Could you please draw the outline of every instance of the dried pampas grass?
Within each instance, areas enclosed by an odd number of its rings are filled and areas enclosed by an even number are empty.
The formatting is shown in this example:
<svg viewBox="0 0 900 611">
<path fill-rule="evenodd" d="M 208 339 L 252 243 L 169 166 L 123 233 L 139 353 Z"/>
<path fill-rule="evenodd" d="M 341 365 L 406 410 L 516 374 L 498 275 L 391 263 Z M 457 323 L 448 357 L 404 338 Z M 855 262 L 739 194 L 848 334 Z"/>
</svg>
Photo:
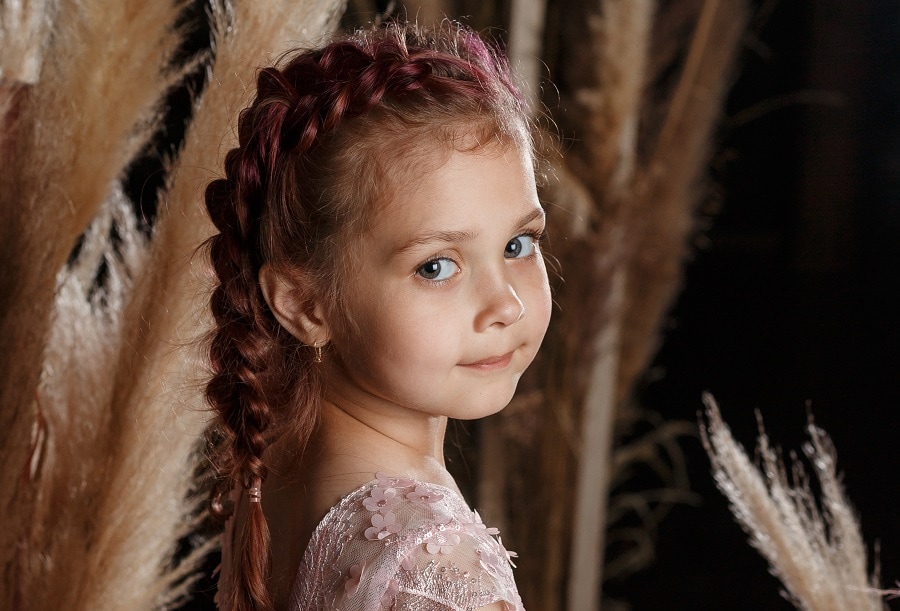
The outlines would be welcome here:
<svg viewBox="0 0 900 611">
<path fill-rule="evenodd" d="M 213 3 L 211 7 L 215 55 L 208 88 L 196 107 L 182 153 L 171 166 L 151 244 L 147 271 L 133 289 L 129 349 L 121 354 L 120 371 L 132 372 L 127 383 L 117 386 L 113 405 L 127 405 L 133 413 L 146 415 L 127 431 L 114 480 L 120 486 L 118 493 L 109 496 L 108 511 L 117 516 L 115 502 L 130 495 L 150 493 L 162 503 L 136 530 L 119 529 L 126 537 L 117 543 L 119 564 L 107 568 L 107 581 L 127 588 L 127 548 L 148 538 L 169 545 L 190 526 L 185 517 L 194 513 L 188 498 L 195 462 L 193 453 L 204 425 L 205 406 L 201 392 L 206 372 L 197 341 L 209 328 L 207 305 L 210 278 L 200 245 L 213 231 L 202 202 L 203 189 L 215 170 L 221 168 L 226 151 L 235 144 L 237 113 L 244 104 L 258 67 L 270 62 L 292 45 L 312 43 L 329 32 L 335 24 L 342 3 L 284 0 L 268 4 L 264 10 L 250 3 Z M 166 602 L 185 592 L 186 583 L 180 581 L 205 549 L 201 547 L 183 564 L 146 583 L 146 592 L 162 591 Z M 154 479 L 134 484 L 134 476 L 147 465 L 155 467 Z M 125 517 L 140 516 L 141 507 L 117 513 Z"/>
<path fill-rule="evenodd" d="M 573 515 L 573 533 L 569 563 L 568 602 L 571 608 L 593 609 L 598 607 L 602 577 L 611 469 L 607 467 L 612 452 L 622 333 L 621 319 L 628 279 L 623 259 L 627 217 L 633 197 L 631 190 L 637 166 L 637 135 L 655 5 L 651 0 L 607 0 L 600 4 L 600 12 L 587 16 L 595 74 L 587 82 L 590 86 L 575 92 L 574 100 L 586 112 L 585 133 L 587 141 L 579 173 L 599 204 L 594 214 L 604 222 L 593 238 L 596 253 L 590 274 L 599 280 L 606 295 L 593 324 L 601 323 L 589 352 L 591 361 L 580 417 L 581 438 Z"/>
<path fill-rule="evenodd" d="M 34 84 L 39 80 L 44 49 L 57 3 L 57 0 L 4 0 L 0 5 L 0 66 L 0 81 Z"/>
<path fill-rule="evenodd" d="M 212 544 L 201 545 L 183 562 L 173 567 L 177 541 L 194 527 L 199 505 L 191 495 L 205 413 L 201 392 L 204 369 L 196 340 L 206 331 L 206 266 L 194 256 L 211 229 L 202 209 L 202 190 L 231 140 L 237 115 L 257 66 L 268 63 L 289 45 L 317 39 L 331 27 L 341 2 L 276 2 L 265 6 L 212 4 L 218 56 L 210 87 L 198 106 L 183 154 L 171 167 L 168 192 L 151 236 L 147 238 L 114 181 L 156 129 L 156 103 L 183 71 L 167 71 L 181 35 L 172 29 L 184 5 L 181 0 L 157 3 L 61 0 L 38 82 L 28 86 L 16 113 L 16 128 L 1 146 L 12 153 L 0 168 L 5 274 L 0 281 L 0 407 L 0 467 L 11 485 L 1 489 L 0 502 L 6 527 L 0 537 L 3 582 L 0 607 L 14 609 L 148 609 L 172 604 L 185 595 L 195 563 Z M 80 245 L 65 265 L 76 239 Z"/>
<path fill-rule="evenodd" d="M 17 120 L 17 102 L 21 99 L 23 90 L 37 82 L 39 78 L 42 59 L 50 28 L 51 16 L 55 10 L 56 1 L 50 0 L 6 0 L 0 3 L 0 152 L 5 156 L 13 152 L 4 148 L 4 141 L 9 139 Z"/>
<path fill-rule="evenodd" d="M 772 573 L 782 581 L 784 596 L 798 608 L 810 611 L 881 611 L 883 607 L 877 576 L 868 574 L 866 548 L 857 522 L 836 472 L 836 456 L 831 441 L 823 430 L 811 423 L 808 427 L 809 441 L 803 448 L 821 488 L 821 499 L 817 500 L 811 489 L 803 466 L 795 460 L 792 466 L 793 477 L 789 478 L 779 457 L 762 429 L 758 440 L 757 453 L 762 463 L 760 469 L 754 466 L 744 450 L 733 438 L 712 397 L 705 394 L 706 424 L 701 426 L 704 444 L 712 462 L 714 477 L 719 488 L 728 499 L 735 517 L 750 537 L 750 542 L 769 563 Z"/>
<path fill-rule="evenodd" d="M 0 535 L 0 559 L 4 582 L 1 607 L 19 608 L 12 603 L 36 605 L 48 595 L 47 578 L 66 570 L 57 558 L 46 553 L 54 538 L 67 539 L 66 533 L 40 533 L 39 524 L 55 522 L 51 514 L 36 513 L 41 498 L 53 498 L 57 488 L 72 487 L 81 490 L 80 503 L 89 505 L 94 496 L 89 484 L 54 478 L 57 456 L 97 451 L 81 437 L 69 438 L 64 432 L 50 429 L 56 409 L 69 421 L 89 423 L 98 406 L 86 406 L 74 399 L 58 405 L 36 396 L 59 272 L 75 243 L 109 194 L 114 180 L 151 135 L 159 98 L 177 77 L 166 69 L 180 39 L 172 27 L 180 12 L 179 3 L 111 0 L 87 2 L 62 0 L 55 2 L 3 3 L 3 44 L 0 63 L 6 69 L 27 57 L 24 68 L 9 76 L 25 80 L 3 85 L 18 90 L 12 112 L 2 122 L 9 128 L 2 144 L 4 157 L 0 170 L 0 257 L 5 263 L 0 283 L 0 470 L 13 485 L 0 488 L 0 508 L 9 526 Z M 78 567 L 84 560 L 84 546 L 76 557 L 64 560 Z M 48 512 L 60 513 L 60 506 L 45 505 Z M 85 530 L 85 524 L 72 522 L 74 528 Z"/>
<path fill-rule="evenodd" d="M 168 410 L 151 412 L 115 402 L 116 390 L 131 379 L 120 367 L 123 352 L 129 352 L 133 281 L 146 271 L 149 248 L 130 203 L 117 187 L 83 237 L 76 257 L 59 273 L 53 325 L 45 355 L 38 407 L 46 440 L 40 452 L 43 468 L 35 474 L 37 494 L 19 581 L 21 608 L 122 609 L 151 609 L 183 593 L 174 586 L 184 578 L 185 563 L 166 581 L 159 577 L 172 555 L 177 537 L 188 532 L 191 503 L 187 493 L 192 482 L 190 451 L 199 429 L 200 414 L 180 414 L 175 400 Z"/>
<path fill-rule="evenodd" d="M 550 233 L 561 232 L 568 241 L 552 245 L 567 280 L 557 293 L 561 311 L 549 333 L 551 375 L 546 385 L 549 422 L 566 426 L 559 435 L 571 443 L 573 458 L 559 458 L 560 440 L 547 435 L 548 460 L 541 479 L 552 483 L 547 499 L 554 513 L 571 514 L 571 531 L 568 519 L 557 520 L 568 532 L 547 531 L 543 561 L 557 561 L 561 548 L 570 547 L 567 604 L 575 608 L 596 608 L 602 577 L 607 498 L 614 473 L 611 463 L 617 426 L 628 419 L 628 395 L 655 349 L 663 316 L 678 289 L 710 148 L 711 138 L 746 20 L 746 2 L 703 0 L 689 3 L 609 0 L 594 4 L 565 3 L 556 14 L 565 35 L 556 48 L 561 103 L 565 111 L 557 116 L 563 130 L 575 133 L 550 201 L 579 203 L 577 209 L 549 208 Z M 558 602 L 547 593 L 559 590 L 562 572 L 542 570 L 533 582 L 542 584 L 541 608 L 557 608 Z M 688 28 L 674 32 L 664 25 L 675 8 L 689 13 Z M 681 54 L 660 65 L 660 49 L 668 55 L 675 49 Z M 565 490 L 576 489 L 569 508 L 566 494 Z"/>
<path fill-rule="evenodd" d="M 681 286 L 683 266 L 689 251 L 689 241 L 696 228 L 696 210 L 702 198 L 713 136 L 738 50 L 749 16 L 747 3 L 735 0 L 705 0 L 700 7 L 678 80 L 662 105 L 649 113 L 660 115 L 659 126 L 643 134 L 641 147 L 646 149 L 634 187 L 630 209 L 627 271 L 628 283 L 623 311 L 621 358 L 617 383 L 617 404 L 621 405 L 657 350 L 664 318 Z M 665 46 L 668 41 L 659 39 L 659 45 Z"/>
</svg>

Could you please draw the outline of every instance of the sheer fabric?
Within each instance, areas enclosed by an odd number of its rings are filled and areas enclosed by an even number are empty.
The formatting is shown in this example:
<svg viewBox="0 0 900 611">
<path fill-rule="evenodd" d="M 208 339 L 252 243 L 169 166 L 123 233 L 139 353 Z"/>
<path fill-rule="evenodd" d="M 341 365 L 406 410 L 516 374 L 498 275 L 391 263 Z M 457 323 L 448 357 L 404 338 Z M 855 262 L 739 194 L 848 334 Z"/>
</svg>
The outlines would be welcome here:
<svg viewBox="0 0 900 611">
<path fill-rule="evenodd" d="M 374 611 L 388 610 L 469 611 L 502 600 L 509 611 L 524 611 L 512 574 L 513 554 L 504 548 L 495 529 L 486 527 L 478 516 L 455 491 L 433 484 L 379 474 L 376 479 L 345 496 L 320 522 L 306 550 L 292 590 L 290 610 L 295 611 Z"/>
</svg>

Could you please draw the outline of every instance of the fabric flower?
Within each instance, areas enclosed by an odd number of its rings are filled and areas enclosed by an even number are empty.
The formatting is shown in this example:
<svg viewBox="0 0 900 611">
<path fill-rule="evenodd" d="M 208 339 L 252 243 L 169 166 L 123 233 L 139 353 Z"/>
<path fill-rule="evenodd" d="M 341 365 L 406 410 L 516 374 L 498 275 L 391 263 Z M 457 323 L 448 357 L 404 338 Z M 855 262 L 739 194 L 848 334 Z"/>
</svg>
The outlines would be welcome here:
<svg viewBox="0 0 900 611">
<path fill-rule="evenodd" d="M 403 570 L 408 571 L 412 571 L 418 566 L 417 559 L 421 553 L 421 547 L 413 547 L 410 551 L 401 561 L 401 566 Z"/>
<path fill-rule="evenodd" d="M 501 560 L 500 559 L 499 555 L 489 550 L 480 548 L 476 550 L 479 557 L 479 563 L 483 569 L 484 569 L 490 574 L 496 576 L 498 573 Z"/>
<path fill-rule="evenodd" d="M 416 485 L 414 491 L 407 493 L 406 498 L 411 501 L 421 504 L 432 504 L 444 498 L 444 495 L 436 492 L 422 485 Z"/>
<path fill-rule="evenodd" d="M 516 566 L 512 559 L 518 557 L 518 554 L 516 552 L 507 550 L 502 543 L 502 538 L 498 537 L 498 541 L 503 554 L 504 554 L 506 559 L 510 565 L 514 568 L 516 568 Z"/>
<path fill-rule="evenodd" d="M 499 529 L 494 527 L 486 527 L 477 511 L 473 511 L 474 521 L 466 526 L 474 533 L 483 532 L 489 535 L 495 536 L 499 534 Z"/>
<path fill-rule="evenodd" d="M 359 563 L 351 566 L 349 570 L 349 574 L 345 581 L 344 586 L 345 591 L 350 595 L 355 595 L 358 590 L 366 568 L 364 563 Z"/>
<path fill-rule="evenodd" d="M 435 534 L 426 544 L 425 549 L 430 554 L 444 554 L 446 555 L 452 553 L 454 546 L 459 544 L 461 539 L 459 535 L 455 533 L 450 533 L 448 534 Z"/>
<path fill-rule="evenodd" d="M 485 533 L 485 534 L 493 536 L 499 535 L 499 529 L 492 527 L 488 527 L 482 523 L 478 522 L 474 522 L 466 525 L 466 529 L 475 534 Z"/>
<path fill-rule="evenodd" d="M 452 520 L 452 516 L 436 511 L 435 510 L 432 521 L 439 529 L 444 530 L 444 527 L 451 523 Z"/>
<path fill-rule="evenodd" d="M 399 583 L 392 578 L 388 583 L 387 589 L 380 599 L 381 606 L 389 608 L 393 603 L 396 596 L 399 592 Z"/>
<path fill-rule="evenodd" d="M 400 531 L 401 527 L 397 522 L 396 514 L 390 513 L 375 513 L 371 519 L 372 526 L 366 529 L 364 533 L 365 538 L 372 541 L 377 540 L 381 540 Z"/>
<path fill-rule="evenodd" d="M 377 486 L 371 490 L 370 496 L 363 500 L 363 504 L 366 509 L 373 512 L 379 512 L 386 515 L 402 500 L 398 497 L 396 489 L 388 487 L 383 489 Z"/>
</svg>

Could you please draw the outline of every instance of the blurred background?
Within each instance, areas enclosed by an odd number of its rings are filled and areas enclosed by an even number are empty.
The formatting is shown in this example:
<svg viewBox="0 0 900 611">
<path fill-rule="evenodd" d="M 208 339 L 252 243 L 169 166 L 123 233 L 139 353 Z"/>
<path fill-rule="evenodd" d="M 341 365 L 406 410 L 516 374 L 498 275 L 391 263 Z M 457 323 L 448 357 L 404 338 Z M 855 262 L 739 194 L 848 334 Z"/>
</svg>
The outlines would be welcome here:
<svg viewBox="0 0 900 611">
<path fill-rule="evenodd" d="M 706 205 L 708 224 L 686 269 L 683 289 L 666 322 L 662 347 L 639 385 L 639 402 L 668 419 L 695 420 L 701 391 L 713 392 L 737 438 L 750 450 L 756 433 L 755 409 L 760 411 L 773 442 L 798 453 L 804 440 L 803 429 L 809 415 L 833 437 L 848 494 L 860 516 L 865 539 L 871 545 L 880 540 L 882 582 L 887 588 L 900 578 L 900 538 L 897 425 L 900 421 L 900 320 L 898 316 L 900 240 L 900 6 L 890 1 L 819 0 L 763 3 L 741 53 L 712 164 L 713 192 Z M 708 475 L 708 462 L 696 438 L 682 442 L 697 505 L 677 504 L 659 526 L 655 562 L 647 569 L 606 585 L 606 593 L 636 609 L 791 609 L 778 595 L 779 585 L 749 546 Z"/>
</svg>

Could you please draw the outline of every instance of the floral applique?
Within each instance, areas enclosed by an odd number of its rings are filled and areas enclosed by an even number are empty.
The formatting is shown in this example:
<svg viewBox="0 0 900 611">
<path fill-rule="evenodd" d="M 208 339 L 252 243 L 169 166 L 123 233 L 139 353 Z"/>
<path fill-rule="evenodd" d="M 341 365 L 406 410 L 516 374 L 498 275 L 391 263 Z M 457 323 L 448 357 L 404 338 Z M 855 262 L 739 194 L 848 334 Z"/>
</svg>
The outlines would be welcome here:
<svg viewBox="0 0 900 611">
<path fill-rule="evenodd" d="M 460 536 L 455 533 L 435 533 L 425 544 L 425 548 L 428 553 L 433 555 L 440 554 L 446 555 L 451 554 L 455 546 L 459 544 L 461 540 Z"/>
<path fill-rule="evenodd" d="M 401 500 L 396 489 L 391 487 L 383 488 L 376 486 L 371 489 L 370 496 L 363 500 L 363 504 L 366 509 L 372 512 L 379 512 L 383 514 L 387 514 L 401 502 Z"/>
<path fill-rule="evenodd" d="M 364 563 L 360 563 L 350 566 L 349 573 L 344 583 L 344 589 L 346 593 L 352 596 L 358 592 L 366 568 Z"/>
<path fill-rule="evenodd" d="M 479 557 L 479 563 L 482 568 L 491 575 L 496 577 L 499 573 L 501 563 L 500 556 L 489 550 L 480 548 L 475 551 Z"/>
<path fill-rule="evenodd" d="M 408 554 L 403 557 L 401 561 L 401 568 L 406 571 L 411 572 L 417 568 L 418 564 L 418 557 L 421 556 L 422 548 L 418 546 L 411 548 Z"/>
<path fill-rule="evenodd" d="M 398 533 L 401 529 L 401 525 L 397 522 L 397 518 L 395 514 L 389 512 L 387 513 L 376 513 L 371 516 L 371 526 L 365 530 L 364 534 L 365 538 L 371 541 L 382 540 L 394 534 Z"/>
<path fill-rule="evenodd" d="M 414 503 L 423 504 L 433 504 L 443 499 L 444 495 L 428 489 L 427 487 L 420 485 L 416 485 L 414 490 L 406 494 L 406 498 Z"/>
<path fill-rule="evenodd" d="M 502 543 L 502 538 L 498 537 L 498 541 L 501 550 L 510 566 L 516 569 L 516 565 L 512 559 L 518 557 L 518 554 L 516 552 L 508 550 L 504 547 Z"/>
<path fill-rule="evenodd" d="M 395 611 L 408 603 L 413 606 L 438 601 L 447 609 L 475 609 L 500 600 L 508 611 L 523 611 L 510 568 L 516 555 L 503 547 L 497 529 L 488 527 L 454 490 L 428 483 L 402 479 L 379 473 L 376 480 L 349 495 L 324 518 L 306 553 L 296 582 L 291 610 L 345 611 L 349 608 Z"/>
<path fill-rule="evenodd" d="M 444 531 L 451 523 L 453 519 L 450 515 L 443 513 L 439 513 L 436 509 L 433 514 L 432 522 L 440 531 Z"/>
<path fill-rule="evenodd" d="M 387 589 L 380 599 L 380 603 L 382 607 L 390 608 L 400 590 L 399 583 L 395 579 L 391 579 L 388 583 Z"/>
<path fill-rule="evenodd" d="M 499 529 L 494 527 L 486 527 L 477 511 L 473 511 L 474 520 L 466 524 L 467 529 L 474 534 L 482 533 L 493 536 L 499 535 Z"/>
</svg>

